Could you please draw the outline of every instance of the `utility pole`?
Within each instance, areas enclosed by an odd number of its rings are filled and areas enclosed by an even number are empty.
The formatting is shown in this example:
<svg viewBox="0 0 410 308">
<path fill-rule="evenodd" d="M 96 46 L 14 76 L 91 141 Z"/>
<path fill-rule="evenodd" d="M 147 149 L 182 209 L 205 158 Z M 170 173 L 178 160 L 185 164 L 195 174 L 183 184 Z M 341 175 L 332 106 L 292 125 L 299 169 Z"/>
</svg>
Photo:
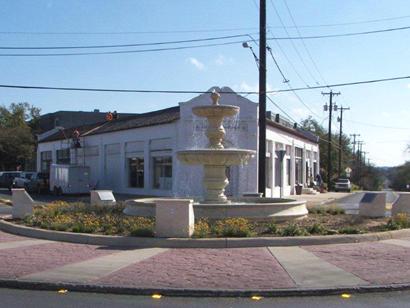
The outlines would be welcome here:
<svg viewBox="0 0 410 308">
<path fill-rule="evenodd" d="M 340 95 L 340 91 L 336 93 L 331 90 L 330 92 L 326 93 L 322 92 L 322 95 L 329 95 L 329 106 L 327 105 L 324 106 L 324 110 L 329 112 L 329 117 L 328 138 L 328 154 L 327 179 L 328 189 L 330 192 L 331 181 L 331 177 L 332 173 L 331 170 L 332 166 L 331 157 L 331 136 L 332 138 L 331 131 L 332 118 L 333 104 L 333 96 L 336 95 Z M 337 111 L 337 107 L 336 105 L 335 111 Z"/>
<path fill-rule="evenodd" d="M 258 178 L 258 192 L 264 196 L 266 188 L 266 119 L 266 0 L 260 0 L 260 26 L 259 33 L 260 31 L 259 42 L 259 133 Z"/>
<path fill-rule="evenodd" d="M 358 147 L 357 155 L 358 167 L 357 176 L 358 174 L 358 181 L 359 185 L 361 184 L 362 180 L 361 181 L 362 175 L 362 145 L 365 143 L 362 141 L 357 141 Z"/>
<path fill-rule="evenodd" d="M 339 137 L 339 144 L 338 169 L 338 176 L 340 179 L 341 173 L 342 155 L 342 138 L 343 120 L 343 111 L 348 110 L 350 110 L 350 107 L 344 107 L 342 106 L 337 109 L 340 110 L 340 117 L 338 117 L 338 121 L 340 122 Z"/>
<path fill-rule="evenodd" d="M 355 150 L 356 142 L 356 137 L 358 137 L 361 135 L 359 134 L 351 134 L 349 135 L 353 137 L 353 154 L 356 155 L 356 150 L 355 152 L 356 148 Z"/>
</svg>

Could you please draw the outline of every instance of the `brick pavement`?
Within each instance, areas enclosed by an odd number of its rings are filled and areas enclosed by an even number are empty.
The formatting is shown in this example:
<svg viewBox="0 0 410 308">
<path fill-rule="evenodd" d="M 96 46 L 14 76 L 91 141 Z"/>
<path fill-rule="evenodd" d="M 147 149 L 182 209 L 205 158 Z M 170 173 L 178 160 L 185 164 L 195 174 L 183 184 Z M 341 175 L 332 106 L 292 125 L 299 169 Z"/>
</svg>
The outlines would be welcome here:
<svg viewBox="0 0 410 308">
<path fill-rule="evenodd" d="M 145 249 L 135 249 L 128 253 L 122 249 L 69 243 L 39 241 L 24 237 L 15 236 L 0 232 L 0 241 L 17 247 L 0 249 L 0 279 L 12 279 L 39 282 L 41 277 L 48 277 L 48 282 L 57 282 L 67 281 L 67 277 L 60 275 L 71 275 L 77 282 L 84 278 L 75 279 L 76 272 L 67 272 L 71 267 L 88 279 L 87 283 L 98 286 L 141 288 L 149 288 L 235 290 L 276 290 L 306 288 L 329 285 L 338 288 L 338 282 L 353 285 L 368 285 L 410 283 L 410 239 L 364 243 L 295 247 L 291 249 L 248 248 L 214 249 L 179 249 L 157 250 L 148 255 Z M 91 264 L 87 273 L 80 273 L 85 264 Z M 18 246 L 22 240 L 29 244 L 29 239 L 34 243 L 29 246 Z M 299 254 L 301 260 L 296 259 L 292 254 Z M 288 261 L 285 253 L 291 253 Z M 43 275 L 51 271 L 53 275 Z M 127 258 L 120 261 L 121 256 Z M 305 260 L 307 255 L 311 261 Z"/>
</svg>

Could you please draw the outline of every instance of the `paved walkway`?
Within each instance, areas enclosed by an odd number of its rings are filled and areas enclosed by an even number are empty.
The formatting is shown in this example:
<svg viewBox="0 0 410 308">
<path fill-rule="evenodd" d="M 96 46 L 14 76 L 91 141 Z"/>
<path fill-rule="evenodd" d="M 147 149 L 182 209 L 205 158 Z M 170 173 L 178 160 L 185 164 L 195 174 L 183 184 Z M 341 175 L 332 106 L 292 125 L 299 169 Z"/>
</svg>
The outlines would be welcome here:
<svg viewBox="0 0 410 308">
<path fill-rule="evenodd" d="M 383 285 L 410 284 L 410 239 L 400 240 L 390 240 L 368 243 L 291 247 L 238 248 L 230 249 L 124 249 L 32 239 L 0 232 L 0 281 L 8 281 L 28 283 L 35 282 L 91 285 L 101 288 L 131 288 L 159 290 L 163 289 L 226 290 L 236 291 L 251 290 L 289 290 L 312 289 L 348 288 Z"/>
</svg>

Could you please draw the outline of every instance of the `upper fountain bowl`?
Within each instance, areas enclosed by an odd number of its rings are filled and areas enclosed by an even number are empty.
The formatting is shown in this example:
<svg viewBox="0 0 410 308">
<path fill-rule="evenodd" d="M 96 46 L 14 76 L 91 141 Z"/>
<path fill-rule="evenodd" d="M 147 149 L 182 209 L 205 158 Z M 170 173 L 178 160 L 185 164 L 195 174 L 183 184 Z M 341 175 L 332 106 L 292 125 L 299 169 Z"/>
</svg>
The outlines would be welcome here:
<svg viewBox="0 0 410 308">
<path fill-rule="evenodd" d="M 207 106 L 201 106 L 193 107 L 192 110 L 193 114 L 200 117 L 213 118 L 217 118 L 230 117 L 235 115 L 239 112 L 240 108 L 241 107 L 230 105 L 211 105 Z"/>
<path fill-rule="evenodd" d="M 228 149 L 202 149 L 188 150 L 178 151 L 177 154 L 178 159 L 184 163 L 190 165 L 196 165 L 200 164 L 205 165 L 221 166 L 225 166 L 240 165 L 247 164 L 251 157 L 255 156 L 255 151 L 253 150 L 235 149 L 232 148 Z"/>
</svg>

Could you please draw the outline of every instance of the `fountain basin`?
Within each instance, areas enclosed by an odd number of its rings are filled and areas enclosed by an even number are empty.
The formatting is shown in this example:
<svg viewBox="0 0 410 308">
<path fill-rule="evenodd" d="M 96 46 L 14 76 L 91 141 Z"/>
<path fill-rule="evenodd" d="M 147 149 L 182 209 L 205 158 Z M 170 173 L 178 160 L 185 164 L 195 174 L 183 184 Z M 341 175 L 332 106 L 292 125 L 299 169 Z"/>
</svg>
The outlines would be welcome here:
<svg viewBox="0 0 410 308">
<path fill-rule="evenodd" d="M 200 117 L 213 118 L 217 118 L 230 117 L 235 115 L 239 112 L 240 108 L 238 106 L 228 105 L 211 105 L 207 106 L 201 106 L 193 107 L 192 110 L 193 114 Z"/>
<path fill-rule="evenodd" d="M 230 200 L 230 203 L 214 204 L 193 203 L 194 214 L 196 219 L 205 218 L 214 219 L 237 218 L 241 217 L 251 220 L 270 220 L 281 221 L 301 218 L 305 217 L 308 213 L 306 206 L 306 201 L 298 201 L 289 199 L 267 198 L 247 197 L 249 198 L 236 198 Z M 124 214 L 134 216 L 155 216 L 156 201 L 163 198 L 144 198 L 146 199 L 127 200 Z"/>
<path fill-rule="evenodd" d="M 228 166 L 246 164 L 249 160 L 256 152 L 252 150 L 234 149 L 195 149 L 193 150 L 188 150 L 178 151 L 177 154 L 178 159 L 184 163 L 190 165 L 207 165 Z"/>
</svg>

